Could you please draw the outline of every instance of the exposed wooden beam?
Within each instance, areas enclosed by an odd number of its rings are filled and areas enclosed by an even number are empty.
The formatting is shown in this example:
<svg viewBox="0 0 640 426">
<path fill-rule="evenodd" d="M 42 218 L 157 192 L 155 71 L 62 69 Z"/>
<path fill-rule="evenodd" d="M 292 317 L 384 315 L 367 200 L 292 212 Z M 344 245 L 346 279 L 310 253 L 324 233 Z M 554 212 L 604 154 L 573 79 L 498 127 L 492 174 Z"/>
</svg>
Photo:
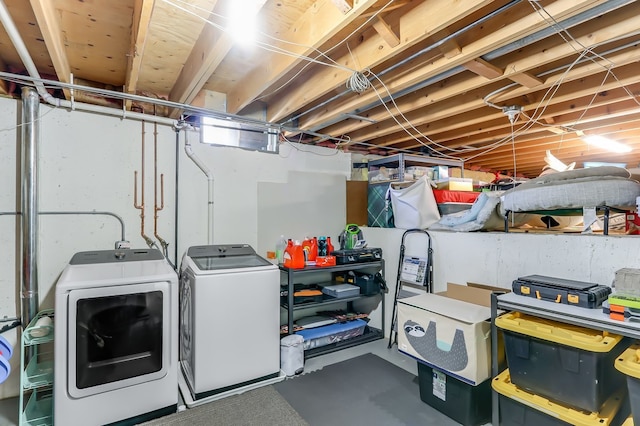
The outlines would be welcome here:
<svg viewBox="0 0 640 426">
<path fill-rule="evenodd" d="M 463 48 L 463 53 L 451 59 L 440 58 L 395 79 L 387 77 L 387 87 L 393 93 L 405 89 L 454 67 L 479 57 L 501 46 L 518 40 L 548 26 L 548 22 L 539 15 L 534 13 L 525 16 L 515 21 L 506 23 L 476 40 L 473 40 Z M 310 100 L 327 93 L 343 83 L 344 76 L 332 70 L 321 70 L 310 78 L 317 82 L 313 87 L 295 88 L 282 95 L 280 100 L 273 103 L 270 107 L 269 117 L 276 120 L 299 108 Z M 347 96 L 338 101 L 304 116 L 299 121 L 299 127 L 305 129 L 314 129 L 321 128 L 323 123 L 330 122 L 337 116 L 376 102 L 378 95 L 373 91 L 368 91 L 356 96 Z M 547 6 L 546 11 L 557 19 L 566 19 L 604 1 L 584 0 L 558 0 Z M 447 22 L 446 15 L 456 12 L 456 6 L 446 1 L 442 6 L 444 10 L 437 11 L 433 8 L 428 12 L 410 13 L 407 20 L 416 15 L 418 22 L 412 22 L 424 32 L 422 19 L 423 13 L 432 16 L 435 22 Z M 354 52 L 365 68 L 367 66 L 366 53 L 358 54 Z M 426 1 L 415 8 L 425 5 L 429 7 L 434 5 L 431 1 Z M 405 32 L 402 28 L 404 47 Z M 463 6 L 469 5 L 467 0 Z"/>
<path fill-rule="evenodd" d="M 398 33 L 396 33 L 389 23 L 384 20 L 383 17 L 377 16 L 374 20 L 373 27 L 377 32 L 385 41 L 390 47 L 397 47 L 400 43 L 400 38 Z"/>
<path fill-rule="evenodd" d="M 462 51 L 458 43 L 453 39 L 448 39 L 443 42 L 438 46 L 438 50 L 447 58 L 452 58 L 460 54 Z M 443 29 L 434 39 L 444 39 L 450 35 L 450 33 L 447 29 Z"/>
<path fill-rule="evenodd" d="M 341 64 L 350 64 L 352 56 L 357 58 L 359 64 L 362 69 L 374 69 L 378 65 L 395 57 L 404 51 L 429 38 L 443 29 L 492 2 L 485 0 L 469 0 L 453 3 L 449 0 L 424 0 L 413 8 L 410 12 L 399 17 L 400 32 L 402 36 L 402 43 L 394 48 L 381 45 L 379 36 L 375 33 L 356 45 L 351 45 L 351 53 L 346 53 L 335 61 Z M 284 92 L 268 106 L 267 116 L 269 121 L 278 121 L 298 110 L 303 106 L 326 95 L 343 86 L 350 74 L 346 71 L 338 70 L 334 68 L 325 67 L 314 70 L 307 78 L 314 81 L 314 85 L 301 85 L 295 86 Z M 328 121 L 346 112 L 353 112 L 358 108 L 340 108 L 340 112 L 328 111 L 324 108 L 314 114 L 312 119 L 305 117 L 302 127 L 306 129 L 312 128 L 317 122 Z M 376 96 L 371 90 L 358 96 L 373 100 Z M 434 25 L 425 26 L 424 16 L 429 16 Z M 326 116 L 326 120 L 317 118 L 317 116 Z"/>
<path fill-rule="evenodd" d="M 509 79 L 524 86 L 528 88 L 534 88 L 542 84 L 543 84 L 543 80 L 527 72 L 520 73 L 514 74 L 509 75 Z"/>
<path fill-rule="evenodd" d="M 59 15 L 55 7 L 55 2 L 48 0 L 29 0 L 37 21 L 55 70 L 58 80 L 65 83 L 69 83 L 71 78 L 71 72 L 69 62 L 66 53 L 65 46 L 59 20 Z M 70 99 L 70 93 L 69 89 L 63 89 L 64 94 L 66 99 Z"/>
<path fill-rule="evenodd" d="M 319 54 L 315 51 L 320 48 L 332 37 L 344 29 L 377 2 L 377 0 L 366 0 L 357 2 L 349 13 L 343 16 L 329 0 L 319 0 L 300 17 L 281 38 L 287 42 L 274 42 L 276 47 L 292 53 L 292 55 L 283 55 L 275 53 L 267 53 L 262 56 L 260 63 L 227 94 L 227 111 L 231 113 L 238 113 L 258 96 L 274 85 L 306 57 L 315 57 Z"/>
<path fill-rule="evenodd" d="M 505 71 L 498 67 L 486 61 L 481 58 L 476 58 L 472 60 L 461 65 L 467 69 L 487 79 L 492 80 L 501 77 Z"/>
<path fill-rule="evenodd" d="M 189 103 L 195 98 L 216 69 L 220 64 L 234 45 L 234 41 L 231 35 L 227 32 L 222 32 L 212 25 L 206 24 L 191 52 L 178 78 L 169 95 L 170 100 L 181 103 Z M 254 7 L 247 11 L 248 14 L 257 14 L 267 0 L 256 0 Z M 171 116 L 176 118 L 180 111 L 171 111 Z"/>
<path fill-rule="evenodd" d="M 396 99 L 397 106 L 404 113 L 434 105 L 444 100 L 454 97 L 458 98 L 478 88 L 484 88 L 485 94 L 497 88 L 492 85 L 487 85 L 486 80 L 481 77 L 470 77 L 462 75 L 456 75 L 440 83 L 435 87 L 431 86 Z M 629 14 L 622 10 L 610 13 L 599 18 L 597 28 L 590 26 L 583 29 L 579 28 L 573 32 L 576 41 L 588 47 L 631 34 L 640 26 L 640 14 Z M 554 38 L 550 38 L 538 43 L 530 49 L 525 49 L 510 55 L 511 61 L 505 68 L 505 77 L 509 79 L 511 75 L 522 73 L 537 67 L 544 63 L 560 60 L 575 55 L 573 47 Z M 352 121 L 344 122 L 324 128 L 322 132 L 334 135 L 349 134 L 368 124 Z M 367 116 L 377 122 L 383 121 L 389 117 L 389 112 L 382 106 L 378 106 L 367 111 Z M 528 96 L 528 91 L 519 91 L 519 95 Z M 534 100 L 529 99 L 527 103 L 532 104 Z"/>
<path fill-rule="evenodd" d="M 616 70 L 616 75 L 619 80 L 611 80 L 601 85 L 603 76 L 606 71 L 600 65 L 589 62 L 573 69 L 567 73 L 561 70 L 554 74 L 548 76 L 544 84 L 536 89 L 530 89 L 521 86 L 511 91 L 498 96 L 500 102 L 512 102 L 525 94 L 532 94 L 535 90 L 542 97 L 545 90 L 557 82 L 561 76 L 565 81 L 550 102 L 553 104 L 589 94 L 593 94 L 600 90 L 609 90 L 619 87 L 624 84 L 632 84 L 638 81 L 637 71 L 634 74 L 634 65 L 637 58 L 637 53 L 631 50 L 612 55 L 607 59 L 615 61 L 619 66 Z M 475 117 L 468 112 L 486 107 L 482 99 L 477 95 L 484 90 L 476 88 L 476 92 L 471 92 L 441 101 L 418 110 L 403 114 L 411 123 L 421 129 L 423 124 L 428 123 L 431 127 L 445 123 L 451 118 L 464 113 L 466 117 Z M 390 134 L 399 130 L 392 117 L 348 134 L 354 140 L 370 140 Z M 485 120 L 480 113 L 476 119 L 478 123 Z M 493 114 L 503 114 L 496 109 Z M 495 99 L 490 100 L 495 103 L 499 101 Z"/>
<path fill-rule="evenodd" d="M 131 42 L 129 55 L 127 59 L 127 64 L 125 88 L 125 93 L 135 94 L 141 67 L 150 22 L 155 0 L 135 0 L 133 20 L 131 34 Z M 130 110 L 132 102 L 131 100 L 125 100 L 125 109 Z"/>
</svg>

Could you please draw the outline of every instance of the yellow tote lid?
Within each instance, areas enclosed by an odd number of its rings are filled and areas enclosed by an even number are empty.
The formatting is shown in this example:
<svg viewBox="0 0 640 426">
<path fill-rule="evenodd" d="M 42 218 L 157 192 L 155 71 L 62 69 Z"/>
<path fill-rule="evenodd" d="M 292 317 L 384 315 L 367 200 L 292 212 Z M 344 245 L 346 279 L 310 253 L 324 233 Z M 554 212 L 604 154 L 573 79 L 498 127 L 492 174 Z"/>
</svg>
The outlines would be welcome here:
<svg viewBox="0 0 640 426">
<path fill-rule="evenodd" d="M 640 345 L 632 345 L 616 359 L 615 364 L 615 368 L 621 372 L 627 375 L 635 378 L 640 379 Z"/>
<path fill-rule="evenodd" d="M 542 412 L 550 416 L 576 426 L 604 426 L 611 425 L 615 418 L 622 404 L 625 400 L 626 393 L 624 388 L 617 392 L 606 401 L 599 412 L 595 412 L 591 413 L 559 404 L 551 401 L 541 396 L 527 392 L 517 387 L 511 381 L 508 369 L 501 373 L 492 380 L 492 386 L 495 391 L 513 400 Z"/>
<path fill-rule="evenodd" d="M 610 351 L 622 340 L 623 336 L 614 334 L 604 331 L 581 327 L 528 315 L 518 312 L 509 312 L 495 319 L 495 324 L 500 328 L 526 335 L 592 352 L 606 353 Z"/>
</svg>

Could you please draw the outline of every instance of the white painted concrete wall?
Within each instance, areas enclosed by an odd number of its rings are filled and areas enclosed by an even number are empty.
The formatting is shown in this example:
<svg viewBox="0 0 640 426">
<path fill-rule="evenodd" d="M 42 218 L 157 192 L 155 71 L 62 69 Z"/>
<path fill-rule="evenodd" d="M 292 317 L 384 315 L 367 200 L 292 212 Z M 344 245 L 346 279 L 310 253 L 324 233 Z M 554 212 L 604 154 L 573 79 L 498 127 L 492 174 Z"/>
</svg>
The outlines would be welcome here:
<svg viewBox="0 0 640 426">
<path fill-rule="evenodd" d="M 139 211 L 133 208 L 134 170 L 141 171 L 141 123 L 41 106 L 40 191 L 40 209 L 46 211 L 108 210 L 122 216 L 126 224 L 126 235 L 134 247 L 145 247 L 141 237 Z M 511 234 L 430 232 L 433 238 L 435 291 L 443 290 L 447 282 L 463 283 L 469 281 L 509 287 L 515 277 L 534 273 L 609 284 L 616 270 L 625 267 L 640 267 L 640 237 L 628 236 Z M 317 230 L 307 226 L 307 216 L 292 221 L 289 229 L 275 230 L 259 223 L 272 223 L 264 214 L 277 216 L 279 211 L 261 212 L 259 188 L 272 184 L 286 184 L 292 175 L 307 182 L 308 192 L 295 190 L 296 203 L 313 206 L 317 202 L 312 181 L 322 174 L 329 174 L 338 182 L 350 175 L 350 156 L 322 148 L 282 146 L 280 156 L 227 148 L 201 146 L 194 132 L 189 136 L 194 150 L 213 173 L 215 180 L 214 243 L 245 242 L 254 246 L 262 255 L 268 249 L 273 234 L 290 234 L 294 239 L 301 229 Z M 110 217 L 94 216 L 63 217 L 41 216 L 38 268 L 42 309 L 53 306 L 53 284 L 73 253 L 78 251 L 111 248 L 120 235 L 119 223 Z M 202 172 L 183 154 L 184 138 L 182 134 L 180 142 L 179 233 L 178 250 L 179 258 L 188 246 L 207 243 L 207 183 Z M 16 130 L 21 103 L 0 98 L 0 212 L 15 212 L 19 185 L 16 163 L 19 151 L 20 132 Z M 16 256 L 16 219 L 12 216 L 0 216 L 0 316 L 17 316 L 19 304 L 18 289 L 20 260 Z M 165 209 L 159 213 L 159 234 L 170 243 L 170 256 L 173 261 L 174 231 L 173 210 L 175 206 L 174 187 L 175 132 L 161 125 L 158 130 L 158 170 L 165 175 Z M 383 247 L 386 263 L 386 275 L 389 286 L 385 324 L 389 328 L 402 229 L 364 228 L 364 235 L 371 247 Z M 147 206 L 145 233 L 153 236 L 153 125 L 146 124 L 146 163 L 145 202 Z M 344 187 L 336 188 L 334 203 L 327 205 L 332 195 L 325 188 L 317 209 L 331 226 L 344 221 Z M 15 373 L 0 388 L 0 398 L 17 395 L 19 376 Z M 422 254 L 425 250 L 418 241 L 408 242 L 407 254 Z M 381 311 L 379 307 L 372 315 L 372 326 L 381 327 Z M 2 334 L 15 344 L 16 332 Z M 19 369 L 18 356 L 11 361 L 15 372 Z M 335 229 L 332 238 L 341 230 Z"/>
<path fill-rule="evenodd" d="M 126 226 L 126 237 L 134 248 L 147 247 L 141 237 L 140 211 L 134 208 L 134 171 L 138 171 L 139 183 L 141 171 L 142 123 L 135 121 L 56 109 L 41 104 L 40 116 L 39 207 L 41 211 L 110 211 L 122 217 Z M 291 173 L 295 174 L 297 187 L 302 181 L 311 184 L 325 176 L 342 183 L 332 191 L 325 190 L 322 195 L 322 204 L 318 203 L 312 187 L 295 193 L 296 202 L 316 211 L 326 208 L 327 200 L 337 208 L 323 210 L 329 224 L 344 224 L 345 194 L 344 181 L 350 174 L 350 156 L 333 150 L 283 144 L 279 155 L 229 148 L 200 145 L 196 132 L 190 132 L 189 139 L 195 153 L 214 175 L 214 243 L 249 243 L 262 255 L 277 241 L 271 234 L 302 238 L 298 233 L 305 223 L 304 215 L 298 218 L 289 211 L 281 212 L 274 205 L 267 215 L 287 214 L 295 220 L 278 224 L 279 229 L 259 229 L 259 221 L 270 221 L 259 208 L 258 190 L 261 184 L 279 184 L 287 192 Z M 80 251 L 112 249 L 120 236 L 120 226 L 116 219 L 106 216 L 40 216 L 38 271 L 41 309 L 53 307 L 55 281 L 73 254 Z M 179 141 L 179 221 L 178 261 L 188 246 L 207 244 L 207 181 L 204 175 L 184 153 L 184 132 Z M 22 102 L 0 98 L 0 212 L 16 212 L 19 208 L 20 181 L 18 176 L 20 136 L 19 121 Z M 0 318 L 19 316 L 20 251 L 17 247 L 19 231 L 15 216 L 1 215 L 0 223 Z M 169 126 L 158 126 L 158 175 L 164 174 L 164 209 L 159 212 L 158 234 L 169 243 L 170 260 L 174 261 L 175 156 L 176 134 Z M 146 214 L 145 233 L 153 239 L 154 173 L 153 162 L 154 148 L 153 123 L 145 124 L 145 198 Z M 0 399 L 18 394 L 19 355 L 10 361 L 14 372 L 0 388 Z M 2 334 L 19 350 L 16 330 Z M 342 228 L 336 226 L 331 230 L 336 237 Z M 142 202 L 140 185 L 138 202 Z"/>
<path fill-rule="evenodd" d="M 521 276 L 537 274 L 609 285 L 613 282 L 615 271 L 622 268 L 640 268 L 640 236 L 613 236 L 570 234 L 548 234 L 485 232 L 459 233 L 440 231 L 429 231 L 432 240 L 434 272 L 434 292 L 445 291 L 447 282 L 462 284 L 472 282 L 507 288 L 511 288 L 512 281 Z M 363 233 L 370 247 L 382 247 L 385 260 L 386 277 L 390 292 L 386 297 L 386 320 L 387 332 L 391 322 L 391 314 L 396 283 L 401 241 L 403 229 L 363 228 Z M 421 234 L 409 234 L 406 239 L 406 256 L 426 256 L 427 238 Z M 381 309 L 372 314 L 372 325 L 380 324 Z"/>
</svg>

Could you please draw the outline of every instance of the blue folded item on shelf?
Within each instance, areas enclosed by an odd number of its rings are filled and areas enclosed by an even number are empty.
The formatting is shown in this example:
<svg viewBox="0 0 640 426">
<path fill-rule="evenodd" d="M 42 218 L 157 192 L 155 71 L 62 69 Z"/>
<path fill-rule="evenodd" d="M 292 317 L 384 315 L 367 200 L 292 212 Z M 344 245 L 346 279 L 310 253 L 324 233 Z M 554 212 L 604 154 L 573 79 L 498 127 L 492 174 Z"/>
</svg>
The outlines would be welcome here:
<svg viewBox="0 0 640 426">
<path fill-rule="evenodd" d="M 356 319 L 356 320 L 328 325 L 309 329 L 303 329 L 294 333 L 304 337 L 303 349 L 309 349 L 319 347 L 334 343 L 362 335 L 367 324 L 364 320 Z"/>
</svg>

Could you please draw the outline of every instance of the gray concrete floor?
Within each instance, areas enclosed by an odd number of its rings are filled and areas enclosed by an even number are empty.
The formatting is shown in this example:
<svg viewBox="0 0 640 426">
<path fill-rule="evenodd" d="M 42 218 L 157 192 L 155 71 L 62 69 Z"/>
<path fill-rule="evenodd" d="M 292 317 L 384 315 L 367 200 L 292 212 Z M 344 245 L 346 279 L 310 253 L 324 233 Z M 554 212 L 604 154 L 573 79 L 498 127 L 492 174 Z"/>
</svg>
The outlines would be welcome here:
<svg viewBox="0 0 640 426">
<path fill-rule="evenodd" d="M 405 355 L 399 353 L 396 345 L 389 349 L 387 348 L 388 340 L 384 339 L 345 349 L 310 359 L 305 361 L 304 373 L 308 373 L 323 368 L 324 366 L 336 363 L 368 353 L 372 353 L 406 370 L 417 376 L 417 364 L 415 360 Z M 14 426 L 18 424 L 18 409 L 19 397 L 0 400 L 0 426 Z"/>
</svg>

